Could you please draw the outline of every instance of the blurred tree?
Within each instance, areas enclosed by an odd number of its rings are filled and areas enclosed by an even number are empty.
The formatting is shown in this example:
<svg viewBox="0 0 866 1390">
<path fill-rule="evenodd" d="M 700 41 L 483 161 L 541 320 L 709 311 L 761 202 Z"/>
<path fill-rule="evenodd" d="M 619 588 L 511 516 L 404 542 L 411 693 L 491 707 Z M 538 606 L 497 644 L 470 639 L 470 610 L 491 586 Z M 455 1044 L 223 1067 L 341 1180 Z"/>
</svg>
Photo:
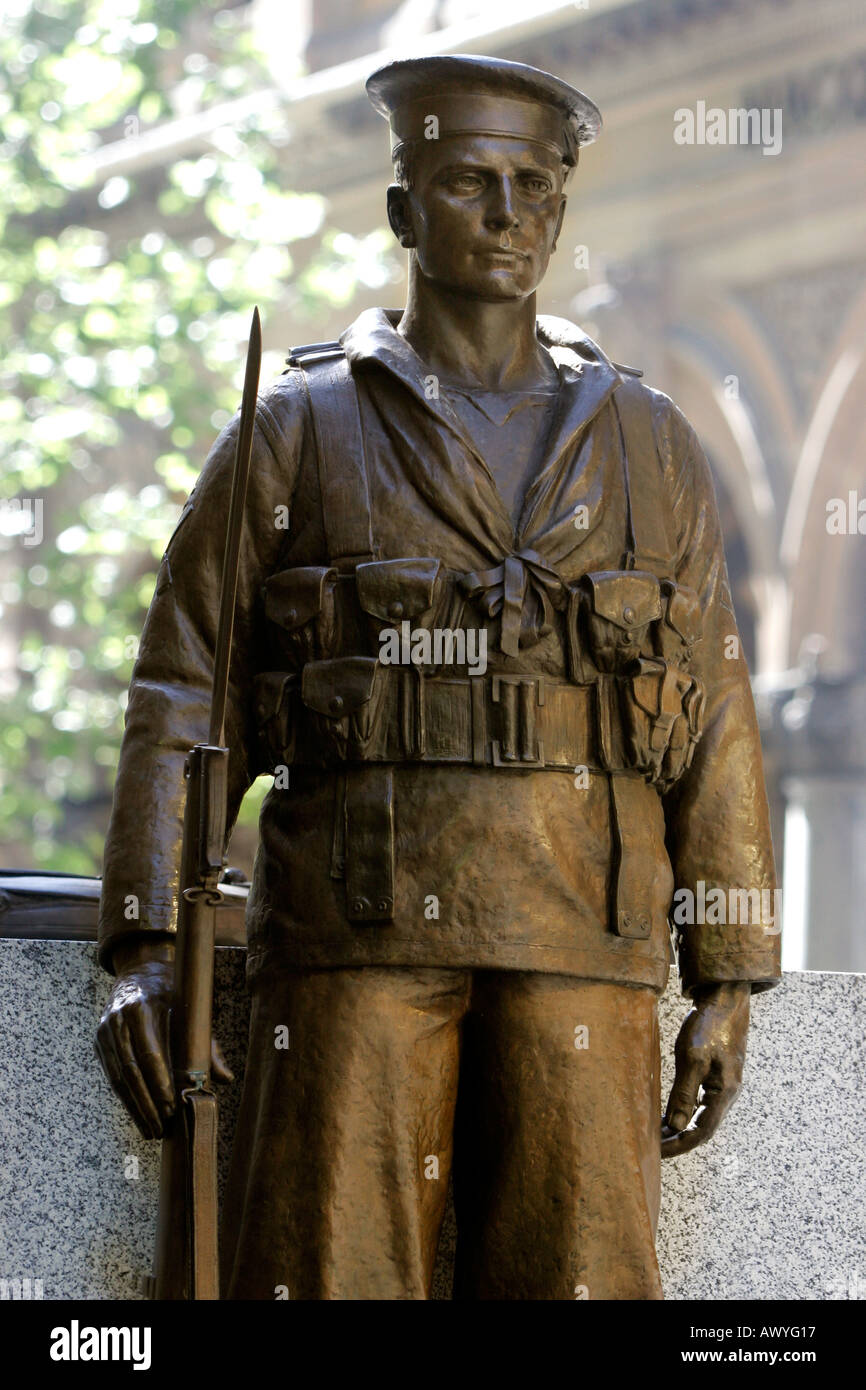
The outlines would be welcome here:
<svg viewBox="0 0 866 1390">
<path fill-rule="evenodd" d="M 328 298 L 345 301 L 381 247 L 322 232 L 322 200 L 285 191 L 277 180 L 278 148 L 288 138 L 279 110 L 216 135 L 208 152 L 127 177 L 95 178 L 92 155 L 104 143 L 137 137 L 163 118 L 245 94 L 268 80 L 250 42 L 242 9 L 219 0 L 5 0 L 0 43 L 0 337 L 0 459 L 0 681 L 5 715 L 0 734 L 0 842 L 7 862 L 87 873 L 98 872 L 129 677 L 160 554 L 214 435 L 237 408 L 251 304 L 268 311 L 291 281 L 295 302 L 311 306 Z M 297 276 L 287 243 L 318 235 L 321 250 Z M 21 536 L 20 524 L 41 503 L 43 538 Z"/>
</svg>

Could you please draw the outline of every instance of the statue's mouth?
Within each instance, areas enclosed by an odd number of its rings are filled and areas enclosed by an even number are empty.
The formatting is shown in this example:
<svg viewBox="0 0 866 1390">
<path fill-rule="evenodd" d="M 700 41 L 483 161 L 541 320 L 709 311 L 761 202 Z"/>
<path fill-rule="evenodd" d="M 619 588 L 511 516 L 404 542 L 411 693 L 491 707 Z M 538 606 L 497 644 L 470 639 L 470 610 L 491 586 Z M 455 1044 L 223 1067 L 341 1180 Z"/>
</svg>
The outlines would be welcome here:
<svg viewBox="0 0 866 1390">
<path fill-rule="evenodd" d="M 497 248 L 482 248 L 477 254 L 490 259 L 507 261 L 524 260 L 529 260 L 528 253 L 513 247 L 499 247 Z"/>
</svg>

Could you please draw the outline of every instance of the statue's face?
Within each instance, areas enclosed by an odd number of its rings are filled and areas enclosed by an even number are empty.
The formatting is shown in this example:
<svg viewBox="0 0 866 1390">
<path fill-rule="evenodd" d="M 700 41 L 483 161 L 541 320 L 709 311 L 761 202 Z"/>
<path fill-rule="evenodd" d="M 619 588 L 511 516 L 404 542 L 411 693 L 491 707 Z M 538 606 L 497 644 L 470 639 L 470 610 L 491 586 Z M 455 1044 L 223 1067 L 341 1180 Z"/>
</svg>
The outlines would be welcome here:
<svg viewBox="0 0 866 1390">
<path fill-rule="evenodd" d="M 420 274 L 440 287 L 487 301 L 520 300 L 532 293 L 543 279 L 560 228 L 566 200 L 562 191 L 563 169 L 555 153 L 532 141 L 508 137 L 467 135 L 420 142 L 415 146 L 412 187 L 408 190 L 389 189 L 390 222 L 402 245 L 414 248 Z"/>
</svg>

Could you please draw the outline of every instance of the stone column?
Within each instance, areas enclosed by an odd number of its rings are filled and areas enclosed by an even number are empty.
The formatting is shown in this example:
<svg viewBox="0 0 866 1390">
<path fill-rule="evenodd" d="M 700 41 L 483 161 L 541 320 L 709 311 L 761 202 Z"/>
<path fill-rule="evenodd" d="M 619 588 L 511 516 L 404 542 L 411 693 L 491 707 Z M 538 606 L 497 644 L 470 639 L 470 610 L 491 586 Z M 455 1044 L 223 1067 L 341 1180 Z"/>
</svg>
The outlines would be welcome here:
<svg viewBox="0 0 866 1390">
<path fill-rule="evenodd" d="M 784 968 L 834 971 L 863 971 L 866 967 L 866 926 L 863 909 L 866 902 L 866 680 L 861 676 L 836 680 L 816 676 L 777 697 L 767 738 L 772 760 L 781 772 L 780 784 L 785 800 L 785 836 L 783 882 Z"/>
</svg>

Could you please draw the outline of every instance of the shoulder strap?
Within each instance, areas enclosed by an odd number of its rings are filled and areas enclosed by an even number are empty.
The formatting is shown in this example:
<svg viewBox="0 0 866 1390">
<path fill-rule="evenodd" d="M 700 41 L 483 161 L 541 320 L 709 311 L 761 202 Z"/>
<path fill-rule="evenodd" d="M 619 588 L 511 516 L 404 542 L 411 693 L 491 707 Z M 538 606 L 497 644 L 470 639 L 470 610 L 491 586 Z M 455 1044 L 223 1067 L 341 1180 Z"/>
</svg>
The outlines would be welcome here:
<svg viewBox="0 0 866 1390">
<path fill-rule="evenodd" d="M 374 558 L 370 501 L 364 442 L 356 384 L 343 349 L 339 343 L 322 343 L 293 348 L 288 359 L 290 365 L 300 367 L 310 403 L 316 448 L 324 523 L 329 559 L 338 568 L 350 568 L 356 563 Z"/>
<path fill-rule="evenodd" d="M 628 377 L 614 391 L 612 398 L 619 420 L 624 456 L 629 530 L 627 567 L 650 570 L 663 578 L 671 573 L 675 552 L 671 537 L 670 505 L 665 489 L 661 462 L 656 446 L 649 392 L 633 377 Z"/>
</svg>

